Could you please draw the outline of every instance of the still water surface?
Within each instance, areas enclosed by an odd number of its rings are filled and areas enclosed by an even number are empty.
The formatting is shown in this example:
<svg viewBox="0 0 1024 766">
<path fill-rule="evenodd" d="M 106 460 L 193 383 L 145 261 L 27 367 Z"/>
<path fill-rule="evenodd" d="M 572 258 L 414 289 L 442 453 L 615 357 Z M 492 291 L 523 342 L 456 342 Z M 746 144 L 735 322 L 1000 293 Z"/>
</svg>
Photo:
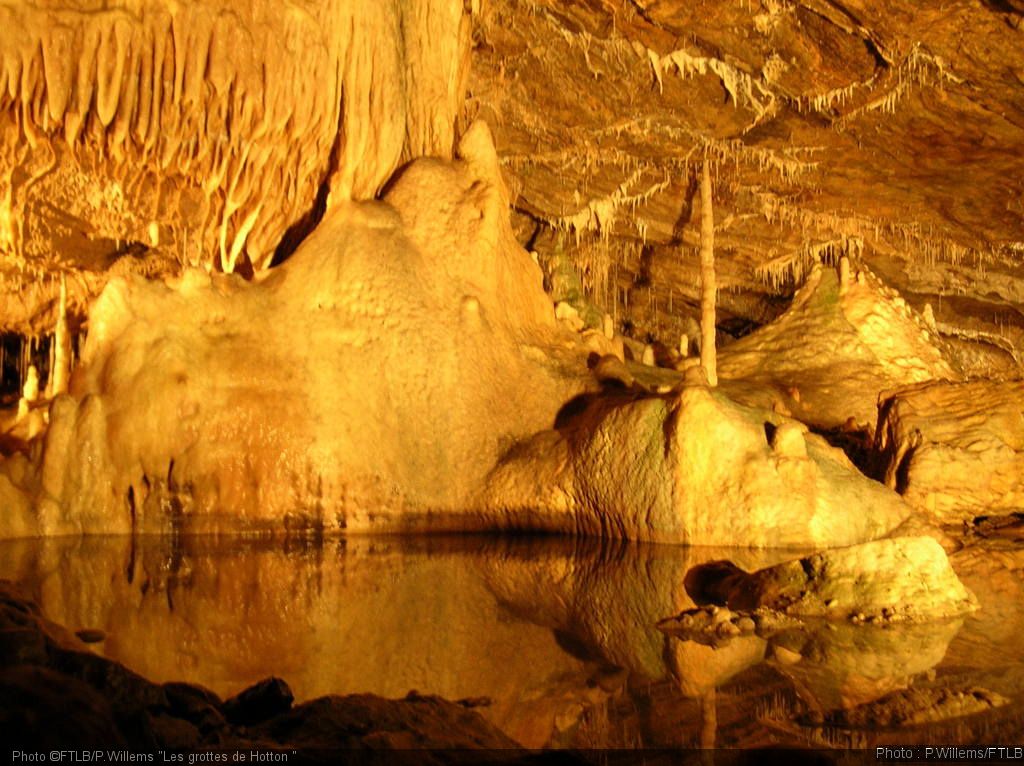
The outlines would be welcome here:
<svg viewBox="0 0 1024 766">
<path fill-rule="evenodd" d="M 0 542 L 0 576 L 26 584 L 49 617 L 73 629 L 100 628 L 108 637 L 95 648 L 154 681 L 188 680 L 227 696 L 270 674 L 286 679 L 299 701 L 330 693 L 370 692 L 394 698 L 415 690 L 452 699 L 487 698 L 479 712 L 526 746 L 670 747 L 704 745 L 824 744 L 865 746 L 887 741 L 908 742 L 907 733 L 820 725 L 820 714 L 869 702 L 908 685 L 975 684 L 1019 701 L 1024 691 L 1024 576 L 1011 565 L 991 567 L 988 557 L 964 559 L 960 575 L 981 599 L 984 610 L 963 620 L 895 628 L 825 624 L 769 640 L 747 635 L 717 649 L 664 636 L 656 623 L 694 605 L 683 584 L 688 569 L 721 558 L 751 570 L 794 557 L 794 552 L 701 549 L 557 539 L 472 538 L 363 538 L 319 542 L 275 543 L 219 538 L 85 538 Z M 1024 706 L 1015 700 L 996 714 L 917 727 L 915 738 L 984 739 L 987 733 L 1013 730 Z"/>
</svg>

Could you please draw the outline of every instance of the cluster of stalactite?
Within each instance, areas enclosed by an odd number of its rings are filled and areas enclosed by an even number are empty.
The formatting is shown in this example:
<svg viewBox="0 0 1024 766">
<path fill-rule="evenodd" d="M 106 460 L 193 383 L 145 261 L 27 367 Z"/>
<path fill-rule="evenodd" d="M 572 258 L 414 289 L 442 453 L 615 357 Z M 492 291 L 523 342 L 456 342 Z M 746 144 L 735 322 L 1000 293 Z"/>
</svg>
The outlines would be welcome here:
<svg viewBox="0 0 1024 766">
<path fill-rule="evenodd" d="M 126 241 L 167 252 L 185 264 L 224 270 L 268 268 L 289 232 L 308 229 L 328 198 L 373 198 L 403 160 L 426 154 L 451 156 L 455 117 L 462 102 L 470 39 L 470 10 L 454 0 L 390 0 L 378 4 L 346 0 L 282 5 L 251 0 L 179 4 L 153 0 L 134 0 L 111 7 L 71 1 L 58 5 L 2 4 L 0 11 L 0 265 L 10 270 L 26 259 L 71 261 L 82 253 L 62 253 L 53 245 L 73 239 L 77 220 L 81 239 L 109 241 L 115 254 Z"/>
<path fill-rule="evenodd" d="M 50 388 L 50 377 L 55 368 L 55 359 L 57 344 L 55 335 L 25 336 L 15 334 L 0 335 L 0 367 L 2 374 L 0 381 L 0 401 L 7 402 L 21 395 L 24 390 L 30 368 L 35 368 L 39 381 L 48 383 L 46 388 Z M 71 336 L 70 346 L 69 367 L 72 370 L 79 360 L 85 338 L 85 334 L 77 333 Z"/>
<path fill-rule="evenodd" d="M 21 402 L 32 403 L 41 397 L 51 398 L 67 391 L 72 369 L 80 356 L 85 337 L 84 332 L 74 332 L 69 328 L 66 283 L 62 281 L 55 325 L 52 333 L 43 335 L 3 334 L 0 338 L 0 402 L 7 403 L 9 399 L 20 398 Z M 45 380 L 45 387 L 40 386 Z"/>
</svg>

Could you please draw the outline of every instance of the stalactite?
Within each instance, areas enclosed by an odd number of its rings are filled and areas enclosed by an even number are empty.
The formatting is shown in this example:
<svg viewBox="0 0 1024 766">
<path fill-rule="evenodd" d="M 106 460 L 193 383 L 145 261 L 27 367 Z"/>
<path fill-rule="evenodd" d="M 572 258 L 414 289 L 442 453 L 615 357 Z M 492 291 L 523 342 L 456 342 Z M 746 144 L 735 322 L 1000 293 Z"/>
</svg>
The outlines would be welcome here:
<svg viewBox="0 0 1024 766">
<path fill-rule="evenodd" d="M 714 257 L 714 218 L 712 204 L 712 185 L 709 164 L 706 160 L 702 166 L 701 187 L 701 230 L 700 255 L 701 277 L 701 333 L 702 339 L 700 352 L 701 364 L 704 369 L 710 386 L 717 386 L 717 368 L 715 338 L 715 321 L 716 283 Z"/>
<path fill-rule="evenodd" d="M 371 4 L 329 0 L 286 14 L 264 3 L 213 1 L 176 7 L 144 3 L 130 12 L 104 4 L 86 13 L 69 6 L 39 8 L 23 3 L 0 5 L 5 55 L 0 56 L 0 109 L 15 118 L 25 156 L 7 155 L 0 158 L 0 249 L 29 259 L 49 250 L 44 237 L 25 242 L 24 208 L 31 198 L 46 198 L 52 170 L 67 171 L 71 155 L 101 162 L 74 167 L 97 186 L 105 179 L 126 192 L 123 200 L 102 199 L 101 210 L 89 210 L 90 225 L 104 238 L 149 241 L 153 248 L 182 222 L 194 230 L 198 209 L 191 199 L 164 200 L 145 181 L 154 176 L 203 193 L 210 210 L 195 259 L 230 270 L 244 254 L 257 270 L 268 267 L 282 233 L 307 213 L 324 182 L 330 185 L 330 199 L 372 198 L 398 165 L 414 156 L 451 156 L 454 118 L 462 105 L 471 41 L 473 6 L 447 0 L 394 0 Z"/>
<path fill-rule="evenodd" d="M 598 232 L 603 239 L 609 237 L 621 209 L 627 207 L 635 213 L 636 208 L 667 188 L 670 182 L 669 177 L 654 183 L 631 195 L 628 190 L 639 182 L 644 170 L 639 167 L 631 176 L 622 181 L 616 189 L 608 195 L 592 199 L 576 213 L 547 221 L 557 230 L 574 233 L 578 245 L 582 235 L 588 232 Z"/>
</svg>

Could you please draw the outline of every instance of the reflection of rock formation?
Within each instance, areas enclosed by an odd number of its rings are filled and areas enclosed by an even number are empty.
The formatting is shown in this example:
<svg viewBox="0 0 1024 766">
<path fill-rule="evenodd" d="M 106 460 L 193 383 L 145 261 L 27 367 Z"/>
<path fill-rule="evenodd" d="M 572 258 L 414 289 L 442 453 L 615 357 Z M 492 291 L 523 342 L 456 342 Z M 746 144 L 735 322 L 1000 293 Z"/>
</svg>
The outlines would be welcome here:
<svg viewBox="0 0 1024 766">
<path fill-rule="evenodd" d="M 801 627 L 778 632 L 766 631 L 731 638 L 712 646 L 690 640 L 670 638 L 666 653 L 679 690 L 684 696 L 700 701 L 703 724 L 701 735 L 702 746 L 714 741 L 713 731 L 715 690 L 756 665 L 766 663 L 788 681 L 807 712 L 807 720 L 821 723 L 829 713 L 874 701 L 896 690 L 905 689 L 915 677 L 932 669 L 942 661 L 950 642 L 960 629 L 962 620 L 922 624 L 899 625 L 886 628 L 840 623 L 811 622 Z"/>
<path fill-rule="evenodd" d="M 324 696 L 292 708 L 293 694 L 280 679 L 270 678 L 225 701 L 207 689 L 180 682 L 156 684 L 115 662 L 91 653 L 84 644 L 41 613 L 37 603 L 9 581 L 0 581 L 0 704 L 0 733 L 6 746 L 17 750 L 46 751 L 60 747 L 67 758 L 69 749 L 88 750 L 93 761 L 135 753 L 144 762 L 155 755 L 165 762 L 182 761 L 187 753 L 191 762 L 281 762 L 298 753 L 295 747 L 319 749 L 319 753 L 303 752 L 300 761 L 321 763 L 324 752 L 393 749 L 515 749 L 517 744 L 481 718 L 467 700 L 459 703 L 413 693 L 393 701 L 373 695 Z M 60 757 L 51 752 L 50 761 Z"/>
<path fill-rule="evenodd" d="M 707 701 L 715 689 L 740 672 L 766 660 L 788 679 L 815 721 L 823 721 L 827 713 L 868 703 L 911 684 L 911 679 L 939 664 L 963 620 L 937 619 L 976 607 L 976 602 L 953 573 L 940 546 L 930 538 L 900 538 L 838 549 L 771 566 L 749 575 L 731 563 L 718 561 L 691 569 L 686 578 L 688 591 L 699 602 L 715 601 L 735 609 L 758 610 L 738 619 L 730 609 L 692 610 L 661 625 L 672 639 L 668 652 L 680 690 L 688 697 Z M 870 620 L 922 620 L 920 624 L 861 625 L 865 612 Z M 813 617 L 802 624 L 774 610 Z"/>
<path fill-rule="evenodd" d="M 395 698 L 415 689 L 455 699 L 490 698 L 481 713 L 508 735 L 527 745 L 567 741 L 579 720 L 625 694 L 641 695 L 651 684 L 674 687 L 676 695 L 701 702 L 711 728 L 715 690 L 764 663 L 796 693 L 813 717 L 878 699 L 939 664 L 961 621 L 873 626 L 832 620 L 745 634 L 711 646 L 666 635 L 657 626 L 662 618 L 695 606 L 684 585 L 689 570 L 729 556 L 750 571 L 792 557 L 792 552 L 640 546 L 597 540 L 536 540 L 367 538 L 336 544 L 291 543 L 288 548 L 193 538 L 171 548 L 158 540 L 85 539 L 3 543 L 1 574 L 30 582 L 45 611 L 71 628 L 98 627 L 108 635 L 101 650 L 156 681 L 177 678 L 203 683 L 226 695 L 272 672 L 289 681 L 300 700 L 325 693 L 369 692 Z M 1009 697 L 1014 689 L 985 684 Z"/>
<path fill-rule="evenodd" d="M 750 573 L 726 563 L 692 571 L 686 579 L 695 598 L 744 610 L 767 608 L 791 615 L 863 620 L 896 621 L 917 621 L 958 616 L 977 609 L 977 600 L 959 581 L 939 543 L 930 537 L 896 537 L 817 553 Z"/>
<path fill-rule="evenodd" d="M 885 628 L 844 623 L 811 623 L 803 630 L 784 632 L 771 638 L 768 654 L 771 662 L 779 671 L 792 680 L 797 691 L 811 710 L 823 712 L 856 706 L 877 699 L 890 692 L 908 686 L 913 678 L 933 668 L 941 662 L 949 645 L 964 623 L 960 619 L 917 625 L 898 625 Z"/>
<path fill-rule="evenodd" d="M 453 699 L 490 697 L 493 703 L 479 712 L 523 744 L 542 745 L 623 686 L 622 668 L 635 683 L 648 683 L 669 677 L 658 618 L 692 605 L 681 583 L 687 568 L 725 551 L 550 540 L 519 544 L 514 541 L 424 539 L 416 542 L 379 538 L 322 546 L 296 543 L 290 550 L 193 538 L 174 548 L 155 539 L 107 540 L 89 539 L 4 543 L 1 574 L 29 582 L 47 613 L 72 628 L 89 627 L 105 630 L 104 652 L 153 680 L 191 679 L 226 695 L 272 672 L 286 679 L 301 700 L 324 693 L 370 692 L 395 698 L 415 689 Z M 740 553 L 751 567 L 773 561 L 765 553 Z"/>
<path fill-rule="evenodd" d="M 693 567 L 726 554 L 752 566 L 770 564 L 792 552 L 637 545 L 583 538 L 536 557 L 509 547 L 509 555 L 498 559 L 488 557 L 481 562 L 488 586 L 505 606 L 523 619 L 547 627 L 572 640 L 577 652 L 629 671 L 634 678 L 652 681 L 667 677 L 665 638 L 656 625 L 661 618 L 694 605 L 684 586 L 685 573 Z"/>
<path fill-rule="evenodd" d="M 1016 533 L 1009 539 L 992 538 L 972 541 L 962 550 L 952 555 L 951 561 L 961 579 L 979 598 L 981 609 L 969 618 L 970 631 L 965 630 L 950 647 L 950 658 L 958 667 L 982 674 L 980 681 L 987 687 L 1011 697 L 1017 697 L 1024 688 L 1024 643 L 1019 639 L 1024 633 L 1024 612 L 1020 609 L 1024 601 L 1024 549 L 1020 541 L 1021 522 L 1018 518 Z"/>
<path fill-rule="evenodd" d="M 962 688 L 923 687 L 897 691 L 886 695 L 876 701 L 836 712 L 829 720 L 842 726 L 872 729 L 917 725 L 958 718 L 988 711 L 1005 705 L 1009 702 L 1006 698 L 982 688 L 969 686 Z"/>
<path fill-rule="evenodd" d="M 319 546 L 297 543 L 290 549 L 193 538 L 175 548 L 157 539 L 141 538 L 135 547 L 128 539 L 86 539 L 4 543 L 4 574 L 28 582 L 48 615 L 71 627 L 98 627 L 108 634 L 101 651 L 154 681 L 190 680 L 227 695 L 271 673 L 286 679 L 301 700 L 329 693 L 371 693 L 400 698 L 412 689 L 457 699 L 489 698 L 493 703 L 477 710 L 517 741 L 536 746 L 548 742 L 557 726 L 607 694 L 588 683 L 599 664 L 566 654 L 549 628 L 514 618 L 498 603 L 477 566 L 492 555 L 489 543 L 477 541 L 428 540 L 411 546 L 398 539 L 351 540 L 344 544 Z"/>
</svg>

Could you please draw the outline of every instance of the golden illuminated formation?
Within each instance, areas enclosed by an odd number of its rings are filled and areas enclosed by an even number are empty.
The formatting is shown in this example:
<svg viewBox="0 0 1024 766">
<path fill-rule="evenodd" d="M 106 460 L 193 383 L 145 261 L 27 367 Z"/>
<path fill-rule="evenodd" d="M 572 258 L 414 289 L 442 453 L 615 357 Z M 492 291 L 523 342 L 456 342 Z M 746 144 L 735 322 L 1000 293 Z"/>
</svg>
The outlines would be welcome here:
<svg viewBox="0 0 1024 766">
<path fill-rule="evenodd" d="M 1024 467 L 1024 6 L 1017 0 L 930 4 L 739 0 L 697 4 L 674 0 L 0 0 L 0 578 L 0 618 L 0 727 L 37 746 L 217 748 L 453 747 L 792 746 L 865 748 L 916 725 L 929 741 L 969 741 L 1019 730 L 1024 668 L 1019 644 Z M 66 732 L 38 723 L 68 719 Z"/>
</svg>

